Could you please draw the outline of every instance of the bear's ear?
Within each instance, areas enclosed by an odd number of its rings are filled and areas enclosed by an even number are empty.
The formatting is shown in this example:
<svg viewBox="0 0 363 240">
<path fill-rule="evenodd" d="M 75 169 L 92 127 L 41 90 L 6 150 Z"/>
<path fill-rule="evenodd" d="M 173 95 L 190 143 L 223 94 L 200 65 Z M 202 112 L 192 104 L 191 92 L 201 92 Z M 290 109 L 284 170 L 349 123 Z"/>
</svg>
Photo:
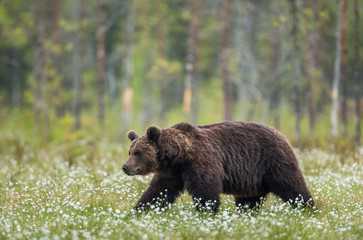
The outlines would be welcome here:
<svg viewBox="0 0 363 240">
<path fill-rule="evenodd" d="M 129 132 L 128 130 L 127 137 L 128 137 L 130 141 L 132 141 L 139 137 L 136 133 L 135 131 L 131 130 Z"/>
<path fill-rule="evenodd" d="M 147 138 L 152 141 L 155 142 L 157 142 L 161 134 L 161 129 L 159 127 L 155 126 L 150 126 L 147 130 Z"/>
</svg>

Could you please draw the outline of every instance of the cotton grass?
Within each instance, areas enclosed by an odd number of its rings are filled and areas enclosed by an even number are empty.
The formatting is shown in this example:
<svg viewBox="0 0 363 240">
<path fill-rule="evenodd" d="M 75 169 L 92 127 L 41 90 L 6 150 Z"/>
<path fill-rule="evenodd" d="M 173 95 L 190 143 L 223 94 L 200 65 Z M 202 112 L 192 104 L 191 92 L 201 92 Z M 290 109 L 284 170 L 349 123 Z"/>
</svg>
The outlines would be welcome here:
<svg viewBox="0 0 363 240">
<path fill-rule="evenodd" d="M 109 151 L 105 144 L 102 157 L 90 161 L 88 156 L 78 156 L 72 165 L 58 154 L 43 150 L 32 152 L 29 147 L 21 159 L 16 159 L 11 153 L 2 155 L 0 161 L 1 165 L 0 174 L 1 183 L 0 190 L 0 239 L 7 239 L 214 239 L 363 239 L 363 167 L 362 163 L 363 151 L 359 150 L 354 158 L 342 160 L 342 156 L 319 150 L 296 152 L 308 185 L 317 203 L 317 208 L 307 209 L 302 207 L 292 208 L 273 195 L 268 196 L 259 211 L 245 210 L 241 212 L 235 207 L 233 197 L 222 195 L 222 204 L 218 213 L 214 214 L 209 211 L 196 212 L 194 204 L 190 196 L 185 192 L 176 203 L 166 208 L 154 208 L 147 213 L 133 213 L 131 210 L 150 180 L 152 176 L 140 177 L 129 177 L 122 173 L 121 168 L 123 162 L 118 160 L 127 156 L 123 150 Z"/>
</svg>

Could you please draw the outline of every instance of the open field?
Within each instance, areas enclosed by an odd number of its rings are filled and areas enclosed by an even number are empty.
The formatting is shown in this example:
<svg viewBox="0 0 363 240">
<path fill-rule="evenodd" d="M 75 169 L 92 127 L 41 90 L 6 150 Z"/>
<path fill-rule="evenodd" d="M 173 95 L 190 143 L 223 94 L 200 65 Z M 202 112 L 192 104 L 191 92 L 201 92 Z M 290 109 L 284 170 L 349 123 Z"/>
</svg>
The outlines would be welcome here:
<svg viewBox="0 0 363 240">
<path fill-rule="evenodd" d="M 313 210 L 293 209 L 272 195 L 268 196 L 259 212 L 250 211 L 238 213 L 230 196 L 223 196 L 220 210 L 216 215 L 205 213 L 198 213 L 194 210 L 190 195 L 185 193 L 170 210 L 162 209 L 139 215 L 129 214 L 131 209 L 146 186 L 151 177 L 129 177 L 122 173 L 121 167 L 127 155 L 127 145 L 100 144 L 78 147 L 74 150 L 61 146 L 36 149 L 26 142 L 19 141 L 0 148 L 0 239 L 160 239 L 363 239 L 363 149 L 358 150 L 354 155 L 346 155 L 332 154 L 330 150 L 310 150 L 297 153 L 300 164 L 308 185 L 319 207 Z"/>
</svg>

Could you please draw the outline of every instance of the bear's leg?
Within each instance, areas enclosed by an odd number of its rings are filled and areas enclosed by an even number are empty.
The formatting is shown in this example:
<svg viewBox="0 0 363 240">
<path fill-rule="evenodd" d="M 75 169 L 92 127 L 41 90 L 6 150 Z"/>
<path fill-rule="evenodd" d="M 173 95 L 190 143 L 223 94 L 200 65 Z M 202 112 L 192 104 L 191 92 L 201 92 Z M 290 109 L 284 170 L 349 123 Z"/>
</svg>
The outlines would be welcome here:
<svg viewBox="0 0 363 240">
<path fill-rule="evenodd" d="M 156 205 L 162 207 L 166 207 L 169 203 L 173 203 L 179 195 L 184 189 L 184 185 L 182 179 L 163 177 L 155 174 L 149 185 L 147 189 L 142 195 L 138 202 L 134 208 L 134 210 L 148 209 L 152 205 Z"/>
<path fill-rule="evenodd" d="M 252 197 L 235 197 L 235 202 L 236 206 L 242 210 L 243 209 L 247 206 L 249 209 L 253 209 L 257 207 L 255 206 L 260 206 L 263 200 L 263 198 L 267 195 L 260 195 L 262 196 Z"/>
<path fill-rule="evenodd" d="M 186 179 L 185 184 L 187 191 L 191 194 L 196 205 L 197 211 L 206 210 L 211 210 L 217 212 L 218 208 L 220 204 L 220 198 L 219 196 L 222 191 L 222 183 L 216 180 L 216 178 L 212 178 L 213 174 L 190 174 L 188 178 Z"/>
<path fill-rule="evenodd" d="M 281 187 L 280 188 L 275 190 L 274 193 L 279 196 L 282 200 L 290 203 L 294 206 L 296 205 L 296 200 L 299 201 L 303 201 L 304 206 L 308 203 L 310 205 L 314 205 L 313 199 L 309 191 L 306 186 L 300 185 L 301 186 L 296 186 L 289 184 L 284 184 L 286 185 L 281 185 Z"/>
<path fill-rule="evenodd" d="M 201 194 L 195 194 L 197 195 L 193 195 L 193 199 L 196 206 L 196 210 L 199 211 L 207 211 L 212 210 L 213 212 L 217 212 L 220 205 L 220 201 L 219 196 L 207 197 L 205 195 Z"/>
<path fill-rule="evenodd" d="M 313 206 L 314 204 L 313 199 L 307 187 L 303 177 L 300 171 L 296 171 L 293 178 L 287 178 L 285 177 L 289 175 L 280 175 L 282 176 L 286 176 L 280 179 L 276 179 L 276 178 L 272 181 L 270 181 L 270 187 L 271 191 L 277 195 L 284 201 L 291 203 L 293 203 L 293 205 L 296 205 L 296 200 L 300 201 L 302 200 L 305 205 L 307 204 Z"/>
</svg>

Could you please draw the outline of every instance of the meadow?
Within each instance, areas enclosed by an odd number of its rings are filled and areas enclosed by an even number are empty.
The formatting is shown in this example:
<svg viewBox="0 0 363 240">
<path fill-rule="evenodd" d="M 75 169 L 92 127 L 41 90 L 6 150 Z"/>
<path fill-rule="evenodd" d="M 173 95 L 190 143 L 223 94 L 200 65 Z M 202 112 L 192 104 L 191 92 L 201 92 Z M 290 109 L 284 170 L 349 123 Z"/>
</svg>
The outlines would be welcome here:
<svg viewBox="0 0 363 240">
<path fill-rule="evenodd" d="M 0 137 L 0 239 L 363 239 L 363 147 L 350 154 L 336 152 L 333 148 L 327 149 L 295 150 L 308 185 L 318 205 L 315 209 L 292 208 L 273 195 L 269 195 L 259 211 L 246 211 L 241 213 L 235 208 L 233 198 L 223 194 L 221 208 L 217 214 L 205 212 L 200 213 L 195 211 L 191 197 L 186 193 L 168 209 L 155 209 L 147 213 L 133 214 L 130 211 L 142 192 L 146 187 L 152 176 L 140 177 L 128 177 L 120 169 L 127 157 L 128 144 L 119 144 L 102 141 L 89 143 L 36 146 L 29 141 L 10 134 Z"/>
</svg>

